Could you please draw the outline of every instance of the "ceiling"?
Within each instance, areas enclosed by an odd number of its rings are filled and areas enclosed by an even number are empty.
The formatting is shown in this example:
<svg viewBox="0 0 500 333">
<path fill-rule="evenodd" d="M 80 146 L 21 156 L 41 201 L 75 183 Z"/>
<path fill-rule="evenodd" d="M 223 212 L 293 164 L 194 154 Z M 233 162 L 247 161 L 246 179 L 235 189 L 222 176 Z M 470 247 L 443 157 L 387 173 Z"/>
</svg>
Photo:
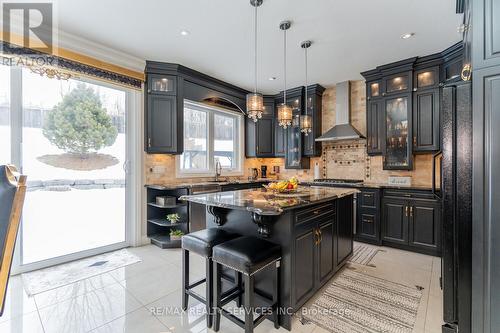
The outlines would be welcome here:
<svg viewBox="0 0 500 333">
<path fill-rule="evenodd" d="M 441 51 L 461 39 L 457 29 L 463 17 L 455 13 L 455 0 L 264 0 L 263 6 L 259 7 L 258 40 L 258 91 L 265 93 L 275 93 L 283 88 L 283 34 L 278 25 L 284 19 L 293 21 L 288 33 L 288 55 L 287 88 L 304 85 L 304 52 L 299 46 L 301 41 L 310 39 L 313 43 L 309 51 L 309 83 L 319 83 L 327 87 L 344 80 L 361 79 L 360 72 L 387 63 L 418 55 L 425 55 Z M 72 0 L 58 1 L 58 22 L 60 30 L 112 48 L 141 59 L 178 63 L 247 89 L 253 89 L 253 9 L 247 0 Z M 400 39 L 401 34 L 414 31 L 415 37 L 406 40 Z M 180 35 L 181 30 L 189 30 L 189 36 Z M 273 82 L 268 77 L 277 77 Z"/>
</svg>

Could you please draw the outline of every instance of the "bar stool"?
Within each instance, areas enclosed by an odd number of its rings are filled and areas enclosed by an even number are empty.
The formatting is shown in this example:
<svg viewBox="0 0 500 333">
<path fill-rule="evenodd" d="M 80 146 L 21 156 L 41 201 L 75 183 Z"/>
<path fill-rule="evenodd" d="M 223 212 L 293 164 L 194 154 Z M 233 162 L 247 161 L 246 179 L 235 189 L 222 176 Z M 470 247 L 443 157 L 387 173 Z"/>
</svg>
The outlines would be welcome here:
<svg viewBox="0 0 500 333">
<path fill-rule="evenodd" d="M 212 325 L 213 293 L 213 276 L 212 249 L 215 246 L 229 240 L 240 236 L 237 234 L 231 233 L 219 228 L 209 228 L 188 234 L 182 237 L 182 264 L 183 268 L 182 273 L 182 308 L 185 312 L 188 306 L 189 295 L 206 305 L 206 314 L 207 326 L 209 329 Z M 189 254 L 191 251 L 205 257 L 206 273 L 206 277 L 190 284 L 189 279 Z M 206 294 L 204 297 L 191 290 L 202 283 L 206 283 Z M 237 286 L 241 284 L 236 275 L 235 280 Z M 238 289 L 238 286 L 232 289 Z"/>
<path fill-rule="evenodd" d="M 243 236 L 218 245 L 213 248 L 213 252 L 212 259 L 214 264 L 215 294 L 215 315 L 213 329 L 216 333 L 220 329 L 221 314 L 239 326 L 245 329 L 245 333 L 251 333 L 255 327 L 268 317 L 273 317 L 274 325 L 277 330 L 279 327 L 279 321 L 278 317 L 280 280 L 279 271 L 281 256 L 281 247 L 278 245 L 263 239 L 251 236 Z M 240 293 L 236 293 L 223 299 L 221 292 L 221 274 L 223 266 L 233 269 L 243 275 L 244 289 L 244 298 L 245 320 L 243 321 L 229 312 L 222 308 L 226 304 L 240 295 Z M 270 298 L 261 291 L 254 288 L 254 280 L 255 274 L 267 268 L 275 267 L 272 288 L 272 297 Z M 271 310 L 262 313 L 254 320 L 253 316 L 254 308 L 254 293 L 268 304 Z"/>
</svg>

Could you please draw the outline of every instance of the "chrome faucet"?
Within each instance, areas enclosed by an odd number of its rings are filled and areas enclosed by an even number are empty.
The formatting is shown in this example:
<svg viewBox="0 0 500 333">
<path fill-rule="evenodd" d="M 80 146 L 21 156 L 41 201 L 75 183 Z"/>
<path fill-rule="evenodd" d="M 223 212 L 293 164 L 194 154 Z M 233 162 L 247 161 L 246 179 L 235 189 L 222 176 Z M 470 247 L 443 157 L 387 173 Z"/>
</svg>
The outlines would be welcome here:
<svg viewBox="0 0 500 333">
<path fill-rule="evenodd" d="M 219 160 L 220 159 L 215 159 L 215 180 L 216 182 L 219 181 L 219 177 L 221 176 L 222 168 L 221 164 Z"/>
</svg>

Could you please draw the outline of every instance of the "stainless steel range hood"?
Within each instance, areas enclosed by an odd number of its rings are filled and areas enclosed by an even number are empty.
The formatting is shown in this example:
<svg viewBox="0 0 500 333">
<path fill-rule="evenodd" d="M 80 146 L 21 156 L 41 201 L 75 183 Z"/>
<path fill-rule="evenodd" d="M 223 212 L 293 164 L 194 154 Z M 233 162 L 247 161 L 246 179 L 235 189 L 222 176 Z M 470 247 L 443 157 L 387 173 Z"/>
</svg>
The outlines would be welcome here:
<svg viewBox="0 0 500 333">
<path fill-rule="evenodd" d="M 336 84 L 336 125 L 321 136 L 315 139 L 317 141 L 335 141 L 346 140 L 361 139 L 365 137 L 355 128 L 350 123 L 350 80 Z"/>
</svg>

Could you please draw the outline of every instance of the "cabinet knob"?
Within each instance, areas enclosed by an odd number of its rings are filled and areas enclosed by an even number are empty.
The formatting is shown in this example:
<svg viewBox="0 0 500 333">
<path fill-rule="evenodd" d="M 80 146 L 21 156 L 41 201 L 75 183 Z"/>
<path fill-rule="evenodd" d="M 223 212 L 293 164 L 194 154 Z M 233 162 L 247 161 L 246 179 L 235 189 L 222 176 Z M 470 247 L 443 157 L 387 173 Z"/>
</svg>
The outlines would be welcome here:
<svg viewBox="0 0 500 333">
<path fill-rule="evenodd" d="M 148 89 L 147 92 L 150 93 L 151 93 L 151 89 Z"/>
<path fill-rule="evenodd" d="M 405 215 L 407 218 L 408 214 L 408 206 L 405 206 Z"/>
<path fill-rule="evenodd" d="M 382 92 L 382 96 L 386 96 L 386 95 L 385 91 L 383 94 Z"/>
<path fill-rule="evenodd" d="M 416 92 L 417 90 L 417 88 L 413 88 L 413 91 Z"/>
<path fill-rule="evenodd" d="M 410 217 L 413 217 L 413 206 L 411 206 L 410 209 Z"/>
<path fill-rule="evenodd" d="M 317 210 L 316 210 L 312 213 L 315 215 L 316 215 L 320 212 Z"/>
</svg>

